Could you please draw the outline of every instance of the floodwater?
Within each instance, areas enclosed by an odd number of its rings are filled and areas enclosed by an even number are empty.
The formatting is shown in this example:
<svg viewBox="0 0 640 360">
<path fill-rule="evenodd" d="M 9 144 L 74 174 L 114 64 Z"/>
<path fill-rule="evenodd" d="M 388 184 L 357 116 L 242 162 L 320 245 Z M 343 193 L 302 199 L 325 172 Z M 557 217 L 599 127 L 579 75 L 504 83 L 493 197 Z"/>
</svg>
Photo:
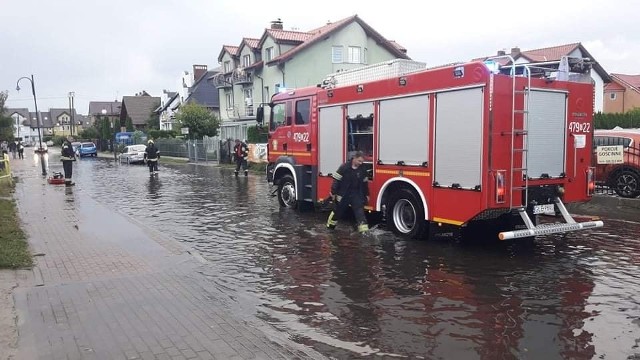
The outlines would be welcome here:
<svg viewBox="0 0 640 360">
<path fill-rule="evenodd" d="M 492 359 L 623 359 L 640 357 L 640 223 L 605 219 L 605 228 L 538 238 L 533 244 L 519 241 L 504 244 L 474 245 L 473 241 L 462 242 L 449 238 L 426 241 L 405 241 L 380 228 L 362 238 L 347 224 L 340 224 L 336 232 L 327 232 L 323 226 L 326 213 L 300 213 L 280 209 L 261 173 L 235 178 L 231 170 L 213 166 L 179 165 L 161 165 L 159 177 L 151 179 L 145 166 L 116 165 L 106 159 L 81 159 L 74 168 L 77 189 L 90 194 L 100 202 L 138 220 L 198 250 L 207 261 L 204 273 L 215 287 L 232 299 L 238 313 L 262 319 L 300 343 L 306 344 L 331 358 Z"/>
</svg>

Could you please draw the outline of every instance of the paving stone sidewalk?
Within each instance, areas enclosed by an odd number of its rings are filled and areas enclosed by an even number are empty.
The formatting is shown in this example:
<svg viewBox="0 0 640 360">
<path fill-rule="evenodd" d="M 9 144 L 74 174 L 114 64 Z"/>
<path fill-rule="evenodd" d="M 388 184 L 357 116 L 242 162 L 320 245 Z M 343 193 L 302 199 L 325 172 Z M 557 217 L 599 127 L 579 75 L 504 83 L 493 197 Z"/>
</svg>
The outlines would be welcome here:
<svg viewBox="0 0 640 360">
<path fill-rule="evenodd" d="M 324 358 L 313 350 L 289 340 L 286 335 L 259 321 L 248 321 L 246 316 L 232 313 L 231 298 L 218 290 L 198 271 L 207 265 L 182 244 L 96 202 L 82 184 L 69 188 L 47 184 L 40 173 L 40 166 L 26 160 L 12 163 L 15 175 L 19 178 L 15 195 L 19 210 L 36 262 L 33 270 L 20 273 L 18 286 L 13 292 L 18 319 L 19 338 L 16 359 L 319 359 Z"/>
</svg>

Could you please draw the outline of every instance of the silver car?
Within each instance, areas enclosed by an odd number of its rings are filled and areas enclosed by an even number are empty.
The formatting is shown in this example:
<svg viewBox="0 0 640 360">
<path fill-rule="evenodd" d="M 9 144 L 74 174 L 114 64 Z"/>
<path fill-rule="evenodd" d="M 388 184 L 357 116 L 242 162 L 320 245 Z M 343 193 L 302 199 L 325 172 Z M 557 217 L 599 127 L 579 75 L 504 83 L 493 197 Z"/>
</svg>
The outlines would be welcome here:
<svg viewBox="0 0 640 360">
<path fill-rule="evenodd" d="M 126 162 L 127 164 L 142 163 L 144 162 L 144 157 L 146 146 L 141 144 L 137 145 L 132 145 L 126 146 L 124 152 L 119 155 L 120 164 Z"/>
</svg>

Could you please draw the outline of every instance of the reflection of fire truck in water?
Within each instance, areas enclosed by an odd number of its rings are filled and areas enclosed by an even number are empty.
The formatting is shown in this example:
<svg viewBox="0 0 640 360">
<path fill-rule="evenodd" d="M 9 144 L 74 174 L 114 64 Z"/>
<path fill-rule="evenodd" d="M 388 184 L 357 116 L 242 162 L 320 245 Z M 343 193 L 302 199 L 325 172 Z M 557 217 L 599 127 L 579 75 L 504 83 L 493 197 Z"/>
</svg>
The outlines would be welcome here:
<svg viewBox="0 0 640 360">
<path fill-rule="evenodd" d="M 413 239 L 426 235 L 430 224 L 466 226 L 487 223 L 500 229 L 499 239 L 520 238 L 603 226 L 601 221 L 576 222 L 566 210 L 564 202 L 588 201 L 594 189 L 593 167 L 591 168 L 593 89 L 586 65 L 582 74 L 553 71 L 568 79 L 563 81 L 550 77 L 550 71 L 523 65 L 498 68 L 481 61 L 396 74 L 383 78 L 370 69 L 379 65 L 371 65 L 360 79 L 354 69 L 348 81 L 340 83 L 338 74 L 329 83 L 335 86 L 302 88 L 274 94 L 267 114 L 262 106 L 258 110 L 258 123 L 268 118 L 269 136 L 267 177 L 277 188 L 277 196 L 281 207 L 314 208 L 329 195 L 333 172 L 356 151 L 363 151 L 370 176 L 370 199 L 366 209 L 384 214 L 388 225 L 396 233 Z M 537 225 L 536 214 L 556 212 L 564 222 Z"/>
</svg>

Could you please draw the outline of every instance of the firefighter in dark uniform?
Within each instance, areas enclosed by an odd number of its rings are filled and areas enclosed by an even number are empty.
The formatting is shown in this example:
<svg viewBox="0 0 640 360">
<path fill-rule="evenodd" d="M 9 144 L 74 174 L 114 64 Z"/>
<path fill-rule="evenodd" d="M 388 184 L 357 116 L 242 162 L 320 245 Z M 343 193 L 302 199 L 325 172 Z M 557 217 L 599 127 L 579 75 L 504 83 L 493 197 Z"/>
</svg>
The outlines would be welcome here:
<svg viewBox="0 0 640 360">
<path fill-rule="evenodd" d="M 332 174 L 333 180 L 331 188 L 331 196 L 335 205 L 334 210 L 331 212 L 327 221 L 327 228 L 331 229 L 335 228 L 339 219 L 342 219 L 351 206 L 356 219 L 358 232 L 363 233 L 367 232 L 369 229 L 364 211 L 364 207 L 369 198 L 368 179 L 367 173 L 365 168 L 361 166 L 364 160 L 364 156 L 362 152 L 358 151 L 354 155 L 351 160 L 341 165 L 336 172 Z"/>
<path fill-rule="evenodd" d="M 245 176 L 248 176 L 247 164 L 248 152 L 248 148 L 247 144 L 239 139 L 236 139 L 234 149 L 233 148 L 235 161 L 236 163 L 235 176 L 238 176 L 240 168 L 242 167 Z"/>
<path fill-rule="evenodd" d="M 61 159 L 63 166 L 65 182 L 65 186 L 72 186 L 76 184 L 72 182 L 72 177 L 73 163 L 76 159 L 75 154 L 73 147 L 71 143 L 73 139 L 71 136 L 67 136 L 66 140 L 62 143 Z"/>
<path fill-rule="evenodd" d="M 145 150 L 144 158 L 149 168 L 150 175 L 157 174 L 158 172 L 158 161 L 160 157 L 159 150 L 155 145 L 154 140 L 148 140 L 148 144 Z"/>
</svg>

